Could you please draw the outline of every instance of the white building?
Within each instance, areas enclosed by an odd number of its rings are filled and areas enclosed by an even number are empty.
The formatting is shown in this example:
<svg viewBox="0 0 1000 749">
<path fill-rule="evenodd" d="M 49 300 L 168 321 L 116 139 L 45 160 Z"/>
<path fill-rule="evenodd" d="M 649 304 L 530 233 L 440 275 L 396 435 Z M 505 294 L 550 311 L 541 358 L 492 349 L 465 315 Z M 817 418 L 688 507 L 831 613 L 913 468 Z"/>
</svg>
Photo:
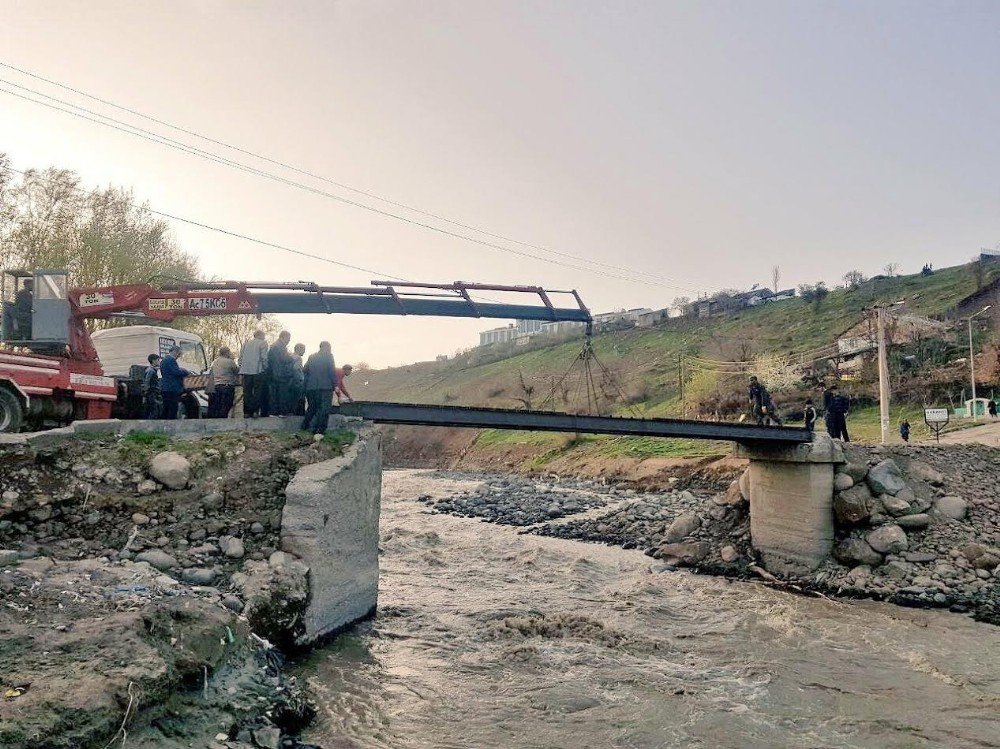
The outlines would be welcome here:
<svg viewBox="0 0 1000 749">
<path fill-rule="evenodd" d="M 480 332 L 480 346 L 484 346 L 510 342 L 514 340 L 517 334 L 517 330 L 512 323 L 507 326 Z"/>
</svg>

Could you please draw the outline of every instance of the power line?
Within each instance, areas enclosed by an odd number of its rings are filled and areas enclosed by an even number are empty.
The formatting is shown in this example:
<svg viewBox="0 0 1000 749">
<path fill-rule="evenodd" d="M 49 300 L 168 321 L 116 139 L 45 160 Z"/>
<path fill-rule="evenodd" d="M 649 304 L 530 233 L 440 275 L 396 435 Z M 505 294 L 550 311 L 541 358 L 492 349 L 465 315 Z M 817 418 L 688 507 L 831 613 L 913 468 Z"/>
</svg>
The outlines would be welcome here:
<svg viewBox="0 0 1000 749">
<path fill-rule="evenodd" d="M 693 291 L 692 287 L 683 286 L 615 274 L 536 255 L 463 234 L 387 211 L 250 166 L 122 121 L 7 80 L 0 78 L 0 82 L 51 101 L 40 101 L 24 94 L 0 87 L 0 92 L 43 106 L 131 135 L 226 166 L 274 181 L 371 212 L 445 235 L 504 252 L 576 270 L 634 283 Z"/>
<path fill-rule="evenodd" d="M 212 137 L 147 114 L 13 65 L 0 61 L 0 66 L 21 74 L 63 89 L 126 113 L 274 165 L 366 197 L 496 239 L 610 269 L 632 273 L 640 273 L 666 282 L 681 283 L 675 288 L 696 289 L 672 278 L 643 271 L 636 271 L 626 267 L 582 257 L 566 252 L 503 235 L 401 202 L 390 199 L 376 193 L 349 185 L 288 163 Z"/>
</svg>

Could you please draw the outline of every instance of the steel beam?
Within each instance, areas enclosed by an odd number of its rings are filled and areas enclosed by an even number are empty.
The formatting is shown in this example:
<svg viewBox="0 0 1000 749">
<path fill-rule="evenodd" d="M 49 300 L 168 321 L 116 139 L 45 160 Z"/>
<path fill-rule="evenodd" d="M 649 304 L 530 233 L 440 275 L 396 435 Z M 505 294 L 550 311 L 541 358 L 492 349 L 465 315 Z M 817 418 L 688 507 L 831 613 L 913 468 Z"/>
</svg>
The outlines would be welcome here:
<svg viewBox="0 0 1000 749">
<path fill-rule="evenodd" d="M 812 433 L 803 428 L 780 426 L 762 426 L 724 422 L 666 419 L 644 419 L 566 414 L 557 412 L 498 409 L 434 405 L 375 402 L 357 402 L 339 406 L 340 415 L 358 417 L 378 423 L 431 426 L 444 426 L 560 432 L 718 440 L 760 444 L 789 445 L 810 442 Z"/>
<path fill-rule="evenodd" d="M 341 294 L 295 293 L 253 293 L 260 313 L 294 313 L 438 316 L 445 317 L 514 319 L 552 321 L 571 321 L 588 323 L 592 320 L 587 310 L 578 308 L 550 308 L 543 306 L 483 302 L 476 300 L 473 304 L 461 299 L 435 299 L 401 296 L 397 299 L 390 296 L 365 296 Z"/>
</svg>

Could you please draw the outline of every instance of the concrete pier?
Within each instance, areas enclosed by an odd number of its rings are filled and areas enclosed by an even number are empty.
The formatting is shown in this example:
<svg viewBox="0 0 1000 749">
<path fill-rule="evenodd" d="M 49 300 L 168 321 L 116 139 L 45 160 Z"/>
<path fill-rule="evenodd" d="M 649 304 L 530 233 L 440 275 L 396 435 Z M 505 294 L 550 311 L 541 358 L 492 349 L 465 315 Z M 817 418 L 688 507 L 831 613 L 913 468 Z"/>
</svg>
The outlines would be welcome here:
<svg viewBox="0 0 1000 749">
<path fill-rule="evenodd" d="M 835 465 L 846 462 L 841 444 L 824 434 L 816 434 L 813 442 L 788 448 L 737 447 L 736 455 L 749 459 L 749 491 L 752 544 L 761 554 L 767 569 L 775 573 L 802 574 L 814 569 L 830 556 L 834 539 L 833 497 Z"/>
</svg>

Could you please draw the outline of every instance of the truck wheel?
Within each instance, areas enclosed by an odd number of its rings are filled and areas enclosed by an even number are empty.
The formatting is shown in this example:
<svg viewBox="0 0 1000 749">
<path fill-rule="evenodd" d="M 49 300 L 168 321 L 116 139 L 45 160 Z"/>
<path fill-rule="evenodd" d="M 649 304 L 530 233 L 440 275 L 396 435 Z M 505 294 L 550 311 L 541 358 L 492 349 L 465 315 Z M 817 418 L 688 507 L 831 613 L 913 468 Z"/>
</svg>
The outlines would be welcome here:
<svg viewBox="0 0 1000 749">
<path fill-rule="evenodd" d="M 18 398 L 8 389 L 0 387 L 0 433 L 11 433 L 18 432 L 21 428 L 23 421 L 24 414 L 22 406 Z"/>
</svg>

